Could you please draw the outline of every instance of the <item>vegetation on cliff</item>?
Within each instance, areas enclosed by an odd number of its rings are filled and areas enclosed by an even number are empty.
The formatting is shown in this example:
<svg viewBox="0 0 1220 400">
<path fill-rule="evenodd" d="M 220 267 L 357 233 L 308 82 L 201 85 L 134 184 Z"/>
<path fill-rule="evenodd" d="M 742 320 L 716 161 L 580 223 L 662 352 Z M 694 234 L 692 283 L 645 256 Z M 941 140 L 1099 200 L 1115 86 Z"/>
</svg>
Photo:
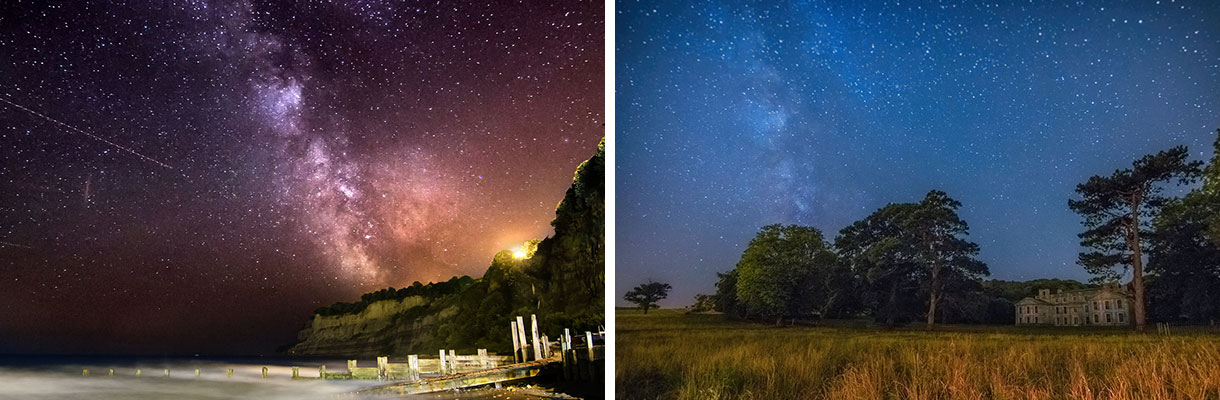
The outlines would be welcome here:
<svg viewBox="0 0 1220 400">
<path fill-rule="evenodd" d="M 417 353 L 443 348 L 465 350 L 484 348 L 506 353 L 511 351 L 511 338 L 508 333 L 509 321 L 516 316 L 538 315 L 541 330 L 554 338 L 565 328 L 573 328 L 577 331 L 594 330 L 604 323 L 604 140 L 594 156 L 578 167 L 572 184 L 559 204 L 553 221 L 554 235 L 544 239 L 527 242 L 516 256 L 508 249 L 495 254 L 489 267 L 481 278 L 455 277 L 446 282 L 413 285 L 402 289 L 390 288 L 364 294 L 359 302 L 336 304 L 318 309 L 315 318 L 351 315 L 359 313 L 377 301 L 394 301 L 418 295 L 426 300 L 422 305 L 407 309 L 394 316 L 395 322 L 380 332 L 360 332 L 355 336 L 325 340 L 359 342 L 377 349 L 361 348 L 361 352 L 376 352 L 380 354 Z M 314 342 L 304 347 L 299 342 L 293 354 L 311 354 L 303 348 L 318 348 Z M 310 340 L 311 333 L 307 327 L 301 336 L 302 343 Z"/>
</svg>

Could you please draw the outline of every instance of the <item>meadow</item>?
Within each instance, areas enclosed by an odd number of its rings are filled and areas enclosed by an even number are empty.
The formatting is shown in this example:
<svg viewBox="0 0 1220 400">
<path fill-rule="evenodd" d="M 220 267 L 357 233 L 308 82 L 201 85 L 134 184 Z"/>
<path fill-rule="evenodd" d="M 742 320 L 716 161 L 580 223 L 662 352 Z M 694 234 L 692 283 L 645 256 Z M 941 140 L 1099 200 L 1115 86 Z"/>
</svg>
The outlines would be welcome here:
<svg viewBox="0 0 1220 400">
<path fill-rule="evenodd" d="M 828 325 L 783 327 L 727 320 L 721 315 L 687 314 L 674 310 L 654 310 L 645 315 L 637 310 L 616 309 L 616 397 L 623 399 L 1152 399 L 1220 399 L 1220 334 L 1200 329 L 1166 335 L 1134 332 L 1115 328 L 1089 328 L 945 326 L 932 330 L 916 327 L 883 329 L 866 322 L 833 322 Z"/>
</svg>

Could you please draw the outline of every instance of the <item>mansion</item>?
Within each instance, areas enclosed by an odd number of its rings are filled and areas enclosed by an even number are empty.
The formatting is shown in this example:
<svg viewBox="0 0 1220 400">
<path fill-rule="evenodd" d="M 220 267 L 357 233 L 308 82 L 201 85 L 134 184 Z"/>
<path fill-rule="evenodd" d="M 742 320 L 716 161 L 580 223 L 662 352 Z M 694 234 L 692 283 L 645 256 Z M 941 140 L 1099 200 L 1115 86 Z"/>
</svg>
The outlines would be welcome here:
<svg viewBox="0 0 1220 400">
<path fill-rule="evenodd" d="M 1052 294 L 1050 289 L 1040 289 L 1036 297 L 1026 297 L 1016 303 L 1016 325 L 1093 326 L 1118 326 L 1130 324 L 1132 298 L 1125 288 L 1117 285 L 1108 284 L 1099 288 L 1094 288 L 1065 291 L 1061 289 Z"/>
</svg>

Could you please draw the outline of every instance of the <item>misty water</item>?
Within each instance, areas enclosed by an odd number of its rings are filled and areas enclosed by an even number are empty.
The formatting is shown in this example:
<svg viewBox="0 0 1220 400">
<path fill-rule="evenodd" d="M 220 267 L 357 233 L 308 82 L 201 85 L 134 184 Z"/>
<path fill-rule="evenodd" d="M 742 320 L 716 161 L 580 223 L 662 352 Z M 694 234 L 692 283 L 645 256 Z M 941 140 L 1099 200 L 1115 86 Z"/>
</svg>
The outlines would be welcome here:
<svg viewBox="0 0 1220 400">
<path fill-rule="evenodd" d="M 241 359 L 84 357 L 37 357 L 0 355 L 0 399 L 306 399 L 346 399 L 387 398 L 383 396 L 352 395 L 355 391 L 388 383 L 374 380 L 341 380 L 291 379 L 291 366 L 300 366 L 300 377 L 316 378 L 319 366 L 325 364 L 330 372 L 346 370 L 346 360 L 314 360 L 251 358 Z M 534 399 L 550 397 L 536 391 L 507 388 L 503 389 L 483 389 L 413 396 L 420 399 Z M 268 379 L 262 379 L 262 369 L 268 366 Z M 235 371 L 232 377 L 226 376 L 230 368 Z M 83 376 L 83 369 L 89 369 L 89 376 Z M 165 369 L 170 369 L 170 376 L 165 376 Z M 194 375 L 197 368 L 200 372 L 199 376 Z M 113 368 L 114 376 L 108 375 Z"/>
</svg>

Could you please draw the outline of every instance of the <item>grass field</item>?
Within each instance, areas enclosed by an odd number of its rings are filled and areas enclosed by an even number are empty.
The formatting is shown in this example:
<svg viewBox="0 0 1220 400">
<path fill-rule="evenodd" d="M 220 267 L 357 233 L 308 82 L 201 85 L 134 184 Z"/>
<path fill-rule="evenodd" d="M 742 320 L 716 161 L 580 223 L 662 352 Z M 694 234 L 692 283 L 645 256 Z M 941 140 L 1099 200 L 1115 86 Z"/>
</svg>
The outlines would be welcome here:
<svg viewBox="0 0 1220 400">
<path fill-rule="evenodd" d="M 655 310 L 646 315 L 634 310 L 616 310 L 616 398 L 631 399 L 1220 399 L 1220 336 L 1201 330 L 1170 335 L 1140 334 L 1118 329 L 949 326 L 930 331 L 914 328 L 882 330 L 863 323 L 841 324 L 831 327 L 784 327 L 729 321 L 718 315 L 688 315 L 674 310 Z"/>
</svg>

